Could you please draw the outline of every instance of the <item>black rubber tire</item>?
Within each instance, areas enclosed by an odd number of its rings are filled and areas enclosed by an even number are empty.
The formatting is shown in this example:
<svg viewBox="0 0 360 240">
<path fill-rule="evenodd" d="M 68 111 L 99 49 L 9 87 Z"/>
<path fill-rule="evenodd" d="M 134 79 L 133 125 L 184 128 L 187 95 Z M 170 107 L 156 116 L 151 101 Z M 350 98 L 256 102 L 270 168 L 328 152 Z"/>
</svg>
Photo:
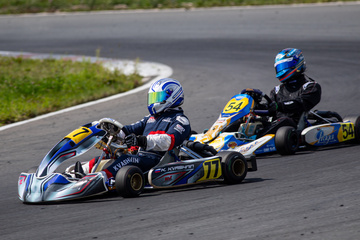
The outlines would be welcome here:
<svg viewBox="0 0 360 240">
<path fill-rule="evenodd" d="M 222 159 L 221 158 L 222 173 L 224 180 L 225 184 L 237 184 L 242 182 L 246 176 L 248 171 L 247 161 L 246 161 L 244 156 L 241 153 L 233 151 L 222 151 L 217 154 L 218 157 L 219 155 Z"/>
<path fill-rule="evenodd" d="M 136 166 L 129 165 L 123 167 L 117 172 L 115 180 L 115 185 L 117 193 L 121 196 L 125 198 L 129 198 L 138 197 L 143 191 L 145 184 L 145 180 L 144 175 L 140 168 L 136 167 Z"/>
<path fill-rule="evenodd" d="M 354 143 L 360 144 L 360 116 L 349 116 L 351 117 L 346 117 L 346 119 L 344 119 L 344 122 L 350 120 L 354 125 L 355 136 L 355 140 L 350 141 Z"/>
<path fill-rule="evenodd" d="M 285 126 L 278 129 L 275 135 L 275 146 L 278 153 L 282 155 L 291 155 L 295 154 L 299 147 L 299 137 L 294 127 L 286 126 Z"/>
</svg>

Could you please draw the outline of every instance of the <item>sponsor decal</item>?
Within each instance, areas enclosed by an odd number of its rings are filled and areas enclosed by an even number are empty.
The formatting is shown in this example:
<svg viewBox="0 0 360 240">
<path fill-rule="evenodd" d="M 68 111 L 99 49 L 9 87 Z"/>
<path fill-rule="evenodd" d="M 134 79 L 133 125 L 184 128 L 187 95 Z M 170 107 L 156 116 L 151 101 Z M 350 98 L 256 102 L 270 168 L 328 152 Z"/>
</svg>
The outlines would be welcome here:
<svg viewBox="0 0 360 240">
<path fill-rule="evenodd" d="M 258 142 L 259 141 L 255 141 L 250 144 L 248 144 L 240 148 L 240 153 L 244 153 L 248 151 L 255 146 Z"/>
<path fill-rule="evenodd" d="M 154 117 L 150 117 L 147 121 L 147 123 L 154 123 L 155 122 L 155 118 Z"/>
<path fill-rule="evenodd" d="M 216 122 L 220 124 L 224 123 L 225 121 L 226 123 L 226 119 L 224 118 L 219 118 Z"/>
<path fill-rule="evenodd" d="M 166 118 L 161 121 L 165 122 L 172 122 L 171 118 Z"/>
<path fill-rule="evenodd" d="M 156 169 L 155 168 L 154 173 L 162 173 L 166 172 L 166 168 L 158 168 L 160 169 Z"/>
<path fill-rule="evenodd" d="M 26 180 L 26 176 L 23 176 L 23 175 L 19 177 L 19 181 L 18 185 L 22 185 L 25 181 Z"/>
<path fill-rule="evenodd" d="M 130 163 L 139 163 L 139 159 L 135 157 L 129 157 L 125 159 L 120 162 L 114 166 L 113 167 L 114 170 L 117 171 L 122 167 Z"/>
<path fill-rule="evenodd" d="M 316 133 L 316 138 L 318 141 L 318 143 L 323 144 L 328 144 L 332 142 L 336 141 L 335 136 L 333 134 L 329 135 L 325 135 L 324 131 L 320 129 L 319 130 L 317 134 Z"/>
<path fill-rule="evenodd" d="M 186 130 L 179 124 L 178 124 L 173 128 L 181 134 Z"/>
<path fill-rule="evenodd" d="M 229 142 L 227 145 L 228 147 L 234 149 L 236 146 L 237 148 L 237 143 L 235 142 Z"/>
<path fill-rule="evenodd" d="M 269 146 L 271 147 L 266 147 L 261 150 L 260 148 L 260 152 L 261 151 L 264 153 L 276 151 L 276 148 L 274 147 Z"/>
<path fill-rule="evenodd" d="M 168 167 L 167 171 L 172 171 L 187 170 L 193 170 L 194 168 L 194 164 L 189 164 L 191 165 L 180 165 L 172 167 Z"/>
<path fill-rule="evenodd" d="M 177 116 L 176 119 L 178 121 L 184 125 L 189 125 L 190 124 L 188 119 L 186 117 L 182 116 Z"/>
</svg>

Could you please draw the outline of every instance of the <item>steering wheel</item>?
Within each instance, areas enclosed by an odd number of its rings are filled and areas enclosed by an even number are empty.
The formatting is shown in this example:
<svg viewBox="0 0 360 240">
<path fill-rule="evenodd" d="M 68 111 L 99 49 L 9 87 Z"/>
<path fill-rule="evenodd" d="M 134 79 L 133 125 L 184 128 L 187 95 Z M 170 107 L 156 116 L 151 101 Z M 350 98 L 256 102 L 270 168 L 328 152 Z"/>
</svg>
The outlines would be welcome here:
<svg viewBox="0 0 360 240">
<path fill-rule="evenodd" d="M 266 110 L 254 110 L 254 113 L 258 115 L 269 115 L 269 111 L 268 109 Z M 268 106 L 273 102 L 268 95 L 264 94 L 263 93 L 263 98 L 267 101 L 268 105 L 266 106 Z"/>
<path fill-rule="evenodd" d="M 266 101 L 267 101 L 269 105 L 273 102 L 267 94 L 264 94 L 263 97 L 263 99 L 264 97 Z"/>
<path fill-rule="evenodd" d="M 123 127 L 123 125 L 117 121 L 113 119 L 109 118 L 103 118 L 99 120 L 99 128 L 105 130 L 111 136 L 116 136 L 120 131 Z"/>
<path fill-rule="evenodd" d="M 247 94 L 252 97 L 257 104 L 261 104 L 260 103 L 263 97 L 267 102 L 269 106 L 272 102 L 273 102 L 268 95 L 264 93 L 258 89 L 252 89 L 248 88 L 241 91 L 241 94 Z M 265 115 L 269 114 L 269 111 L 267 110 L 254 110 L 254 113 L 260 115 Z"/>
</svg>

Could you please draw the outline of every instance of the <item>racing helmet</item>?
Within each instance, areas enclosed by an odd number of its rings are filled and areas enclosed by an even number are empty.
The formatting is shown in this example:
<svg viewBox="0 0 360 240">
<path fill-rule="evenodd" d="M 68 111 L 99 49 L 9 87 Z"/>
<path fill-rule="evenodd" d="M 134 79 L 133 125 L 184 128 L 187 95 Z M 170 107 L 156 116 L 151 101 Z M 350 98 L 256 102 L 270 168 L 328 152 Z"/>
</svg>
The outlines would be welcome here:
<svg viewBox="0 0 360 240">
<path fill-rule="evenodd" d="M 151 115 L 163 112 L 168 109 L 176 107 L 181 105 L 184 101 L 184 96 L 183 89 L 181 85 L 177 80 L 170 78 L 163 78 L 153 83 L 150 88 L 148 94 L 148 110 Z"/>
<path fill-rule="evenodd" d="M 300 74 L 302 74 L 306 69 L 306 65 L 304 57 L 302 51 L 298 49 L 292 48 L 287 48 L 280 51 L 277 55 L 276 54 L 274 68 L 275 66 L 276 76 L 280 82 L 284 83 L 288 81 L 290 79 L 292 79 Z"/>
</svg>

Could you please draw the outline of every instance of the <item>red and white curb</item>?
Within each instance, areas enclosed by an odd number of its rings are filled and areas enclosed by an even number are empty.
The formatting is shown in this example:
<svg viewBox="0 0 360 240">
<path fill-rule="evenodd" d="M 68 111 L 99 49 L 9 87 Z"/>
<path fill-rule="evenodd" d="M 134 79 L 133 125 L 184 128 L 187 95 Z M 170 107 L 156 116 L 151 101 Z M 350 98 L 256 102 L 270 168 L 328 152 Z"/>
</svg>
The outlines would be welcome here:
<svg viewBox="0 0 360 240">
<path fill-rule="evenodd" d="M 23 58 L 38 59 L 52 58 L 57 59 L 63 59 L 75 61 L 81 61 L 100 62 L 105 67 L 111 70 L 115 70 L 116 69 L 127 75 L 137 72 L 136 73 L 143 77 L 144 84 L 139 87 L 120 94 L 113 95 L 108 97 L 71 107 L 54 112 L 38 116 L 34 118 L 10 124 L 0 127 L 0 131 L 2 131 L 17 126 L 67 112 L 101 103 L 120 98 L 149 88 L 152 83 L 163 78 L 170 77 L 173 73 L 172 68 L 164 64 L 153 62 L 138 62 L 129 60 L 125 60 L 106 58 L 72 55 L 46 54 L 19 52 L 0 51 L 0 55 L 5 56 L 14 56 L 12 57 L 22 56 Z"/>
</svg>

